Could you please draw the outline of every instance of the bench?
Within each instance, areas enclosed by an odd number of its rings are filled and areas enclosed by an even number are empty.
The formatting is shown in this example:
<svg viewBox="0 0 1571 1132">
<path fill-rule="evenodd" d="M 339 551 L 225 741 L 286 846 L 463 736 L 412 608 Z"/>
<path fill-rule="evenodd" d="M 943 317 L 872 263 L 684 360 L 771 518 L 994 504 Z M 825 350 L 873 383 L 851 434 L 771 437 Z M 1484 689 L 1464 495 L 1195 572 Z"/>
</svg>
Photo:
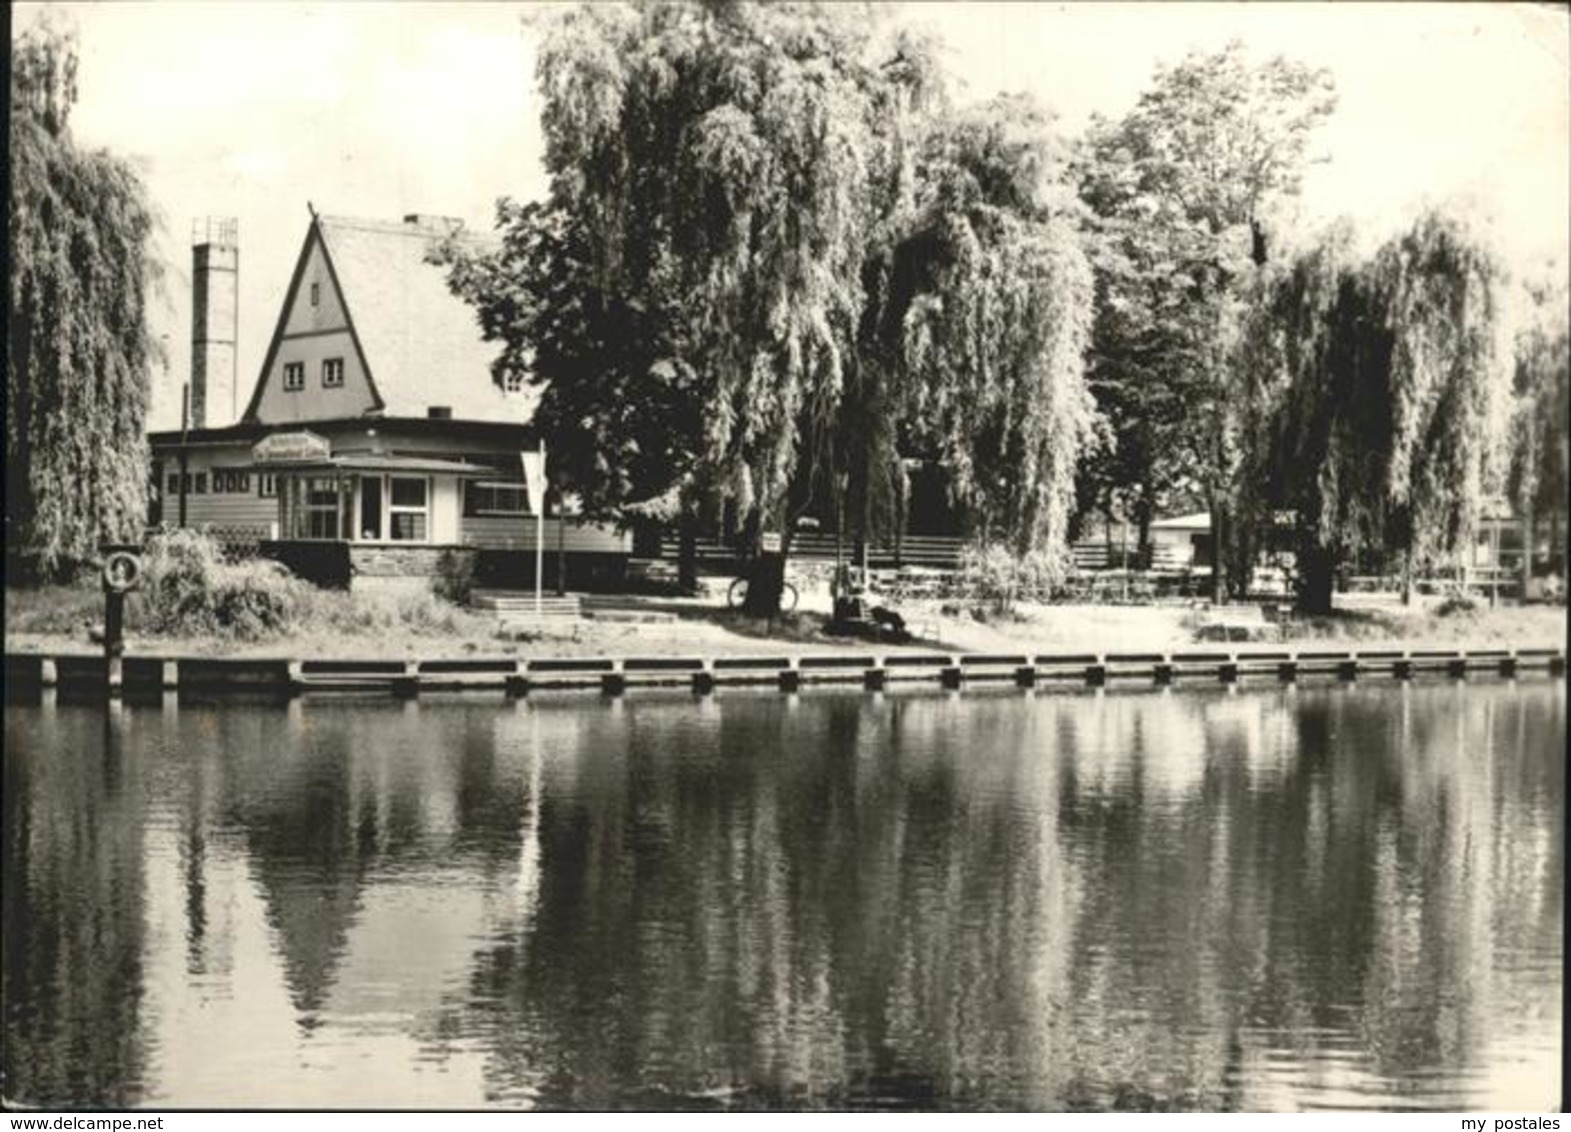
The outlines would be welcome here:
<svg viewBox="0 0 1571 1132">
<path fill-rule="evenodd" d="M 470 604 L 475 609 L 512 615 L 517 614 L 537 615 L 537 605 L 535 596 L 517 591 L 501 591 L 477 590 L 471 594 Z M 582 617 L 582 602 L 580 594 L 563 595 L 542 595 L 539 600 L 538 613 L 541 618 L 576 619 Z"/>
<path fill-rule="evenodd" d="M 1198 635 L 1205 640 L 1237 640 L 1246 641 L 1255 639 L 1276 622 L 1276 617 L 1268 618 L 1265 610 L 1260 604 L 1232 604 L 1204 606 L 1199 611 Z"/>
<path fill-rule="evenodd" d="M 569 635 L 576 641 L 583 616 L 581 595 L 550 596 L 542 595 L 537 608 L 535 595 L 513 591 L 492 591 L 476 590 L 471 595 L 470 604 L 475 609 L 497 613 L 499 622 L 498 636 L 515 639 L 519 634 L 542 634 L 548 632 L 555 636 Z"/>
</svg>

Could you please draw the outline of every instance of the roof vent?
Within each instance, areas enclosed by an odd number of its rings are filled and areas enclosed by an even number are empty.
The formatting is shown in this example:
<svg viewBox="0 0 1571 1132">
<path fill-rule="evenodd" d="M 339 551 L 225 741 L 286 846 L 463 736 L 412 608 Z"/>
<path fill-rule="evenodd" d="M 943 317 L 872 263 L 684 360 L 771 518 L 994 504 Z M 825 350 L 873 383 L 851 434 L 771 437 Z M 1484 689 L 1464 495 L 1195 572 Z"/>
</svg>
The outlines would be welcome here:
<svg viewBox="0 0 1571 1132">
<path fill-rule="evenodd" d="M 404 216 L 403 223 L 424 232 L 440 235 L 450 235 L 455 234 L 464 228 L 464 221 L 459 218 L 429 214 L 411 213 Z"/>
<path fill-rule="evenodd" d="M 444 406 L 432 405 L 428 407 L 428 418 L 444 420 L 452 418 L 452 410 L 451 406 Z"/>
</svg>

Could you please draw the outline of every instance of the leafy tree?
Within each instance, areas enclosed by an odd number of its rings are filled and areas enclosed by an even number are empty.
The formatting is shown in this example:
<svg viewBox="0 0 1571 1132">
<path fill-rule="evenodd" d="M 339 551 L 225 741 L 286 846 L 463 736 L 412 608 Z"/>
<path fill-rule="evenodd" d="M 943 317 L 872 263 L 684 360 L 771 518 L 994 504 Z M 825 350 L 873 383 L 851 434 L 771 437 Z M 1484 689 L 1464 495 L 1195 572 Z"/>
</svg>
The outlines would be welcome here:
<svg viewBox="0 0 1571 1132">
<path fill-rule="evenodd" d="M 729 499 L 754 531 L 781 526 L 788 550 L 792 515 L 845 491 L 862 538 L 887 515 L 901 455 L 914 453 L 951 461 L 957 490 L 1015 543 L 1061 537 L 1074 464 L 1091 409 L 1078 380 L 1090 280 L 1068 224 L 1043 196 L 1042 116 L 1010 101 L 958 118 L 943 114 L 942 81 L 925 40 L 879 24 L 863 6 L 701 4 L 574 8 L 546 25 L 539 60 L 551 195 L 543 209 L 503 206 L 504 252 L 454 272 L 454 285 L 480 307 L 487 332 L 509 343 L 498 372 L 526 370 L 546 386 L 542 424 L 579 435 L 573 473 L 604 507 L 623 513 L 675 501 L 689 521 L 705 496 Z M 781 562 L 749 590 L 755 613 L 775 607 Z"/>
<path fill-rule="evenodd" d="M 552 441 L 552 479 L 574 488 L 589 513 L 604 516 L 659 501 L 690 474 L 702 431 L 696 376 L 681 358 L 681 344 L 671 337 L 680 320 L 670 306 L 675 290 L 664 292 L 665 304 L 655 309 L 599 284 L 581 221 L 563 209 L 504 200 L 498 204 L 497 224 L 503 235 L 499 248 L 478 255 L 459 238 L 442 249 L 454 289 L 475 304 L 485 337 L 504 343 L 495 368 L 498 382 L 510 374 L 535 376 L 544 382 L 534 421 Z"/>
<path fill-rule="evenodd" d="M 1415 563 L 1437 563 L 1469 544 L 1485 491 L 1498 473 L 1511 380 L 1501 266 L 1485 245 L 1456 219 L 1429 212 L 1366 261 L 1357 258 L 1349 229 L 1341 226 L 1290 265 L 1276 268 L 1258 287 L 1236 358 L 1247 383 L 1240 397 L 1240 417 L 1253 440 L 1242 460 L 1238 491 L 1244 512 L 1258 522 L 1278 507 L 1294 510 L 1299 534 L 1300 599 L 1308 612 L 1330 611 L 1335 567 L 1350 554 L 1369 548 L 1400 557 L 1409 580 Z"/>
<path fill-rule="evenodd" d="M 1335 106 L 1329 74 L 1280 57 L 1252 66 L 1237 41 L 1216 53 L 1193 52 L 1174 66 L 1162 68 L 1132 111 L 1116 124 L 1095 120 L 1086 140 L 1079 178 L 1082 195 L 1095 214 L 1098 313 L 1091 356 L 1092 385 L 1115 430 L 1114 456 L 1088 466 L 1104 505 L 1115 490 L 1132 497 L 1143 543 L 1152 512 L 1176 496 L 1199 495 L 1212 512 L 1216 597 L 1226 584 L 1221 551 L 1228 542 L 1228 492 L 1237 466 L 1237 423 L 1229 413 L 1236 385 L 1229 363 L 1238 315 L 1253 271 L 1269 258 L 1272 225 L 1299 188 L 1313 129 Z"/>
<path fill-rule="evenodd" d="M 13 46 L 11 79 L 9 236 L 10 274 L 7 349 L 7 541 L 14 563 L 47 577 L 93 557 L 100 541 L 134 538 L 145 518 L 148 457 L 144 428 L 156 343 L 143 316 L 157 267 L 148 245 L 155 222 L 143 187 L 132 166 L 104 151 L 81 151 L 72 140 L 67 119 L 76 97 L 77 50 L 74 35 L 45 19 L 21 34 Z"/>
</svg>

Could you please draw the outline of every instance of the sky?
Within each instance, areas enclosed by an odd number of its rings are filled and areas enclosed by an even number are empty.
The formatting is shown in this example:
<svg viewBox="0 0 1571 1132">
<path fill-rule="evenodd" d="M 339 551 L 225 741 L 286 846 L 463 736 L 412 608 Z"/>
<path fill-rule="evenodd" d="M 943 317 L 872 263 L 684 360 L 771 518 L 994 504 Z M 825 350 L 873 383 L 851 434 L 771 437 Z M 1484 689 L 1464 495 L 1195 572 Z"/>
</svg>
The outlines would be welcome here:
<svg viewBox="0 0 1571 1132">
<path fill-rule="evenodd" d="M 158 249 L 167 263 L 165 294 L 153 315 L 157 332 L 168 336 L 169 366 L 155 382 L 152 428 L 178 426 L 180 385 L 189 367 L 190 236 L 195 218 L 238 217 L 240 236 L 239 381 L 245 393 L 256 379 L 309 218 L 308 203 L 320 211 L 393 220 L 413 211 L 461 217 L 472 227 L 489 227 L 497 197 L 534 198 L 546 191 L 532 36 L 521 17 L 529 6 L 503 3 L 162 3 L 57 4 L 80 34 L 80 96 L 71 124 L 79 144 L 108 147 L 138 163 L 163 222 Z M 1330 70 L 1339 92 L 1339 108 L 1318 134 L 1301 201 L 1306 228 L 1346 214 L 1374 241 L 1401 227 L 1425 203 L 1458 207 L 1486 221 L 1519 274 L 1566 263 L 1571 219 L 1571 14 L 1564 6 L 1531 4 L 1103 3 L 929 3 L 901 3 L 899 15 L 942 36 L 963 101 L 1021 89 L 1035 94 L 1070 135 L 1082 130 L 1094 112 L 1114 119 L 1130 109 L 1158 65 L 1236 38 L 1259 60 L 1278 53 Z M 38 4 L 16 6 L 14 31 L 38 17 Z"/>
</svg>

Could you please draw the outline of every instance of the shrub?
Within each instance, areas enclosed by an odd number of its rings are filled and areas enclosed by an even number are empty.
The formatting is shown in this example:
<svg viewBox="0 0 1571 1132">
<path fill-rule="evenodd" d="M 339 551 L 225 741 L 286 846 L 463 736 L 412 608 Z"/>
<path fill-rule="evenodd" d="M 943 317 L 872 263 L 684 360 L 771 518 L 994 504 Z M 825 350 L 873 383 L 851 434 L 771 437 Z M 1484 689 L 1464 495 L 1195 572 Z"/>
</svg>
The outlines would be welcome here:
<svg viewBox="0 0 1571 1132">
<path fill-rule="evenodd" d="M 1019 600 L 1048 600 L 1061 584 L 1066 573 L 1063 556 L 1045 551 L 1036 551 L 1021 555 L 997 544 L 971 544 L 963 549 L 960 562 L 960 590 L 963 598 L 991 603 L 996 613 L 1008 613 Z"/>
<path fill-rule="evenodd" d="M 1454 594 L 1445 598 L 1435 610 L 1435 615 L 1439 617 L 1449 617 L 1459 615 L 1471 615 L 1479 611 L 1479 604 L 1471 598 L 1461 594 Z"/>
<path fill-rule="evenodd" d="M 213 599 L 214 621 L 220 633 L 244 640 L 256 640 L 280 634 L 294 627 L 300 606 L 304 583 L 282 572 L 274 564 L 254 561 L 224 568 L 217 579 Z"/>
<path fill-rule="evenodd" d="M 129 604 L 129 623 L 139 631 L 155 635 L 219 638 L 255 642 L 308 627 L 342 636 L 385 636 L 398 630 L 425 635 L 473 635 L 488 623 L 428 591 L 403 593 L 355 593 L 322 589 L 303 581 L 278 562 L 257 558 L 231 565 L 224 560 L 224 550 L 216 540 L 201 532 L 184 529 L 155 534 L 144 550 L 142 583 Z"/>
<path fill-rule="evenodd" d="M 244 640 L 258 640 L 292 629 L 308 588 L 276 563 L 255 560 L 232 566 L 225 561 L 223 548 L 211 536 L 197 531 L 182 529 L 161 533 L 150 539 L 144 551 L 142 584 L 131 603 L 137 626 L 154 634 L 203 636 L 215 635 Z"/>
<path fill-rule="evenodd" d="M 449 549 L 443 551 L 437 562 L 437 571 L 432 584 L 433 593 L 455 605 L 467 605 L 471 598 L 475 583 L 477 555 L 472 551 Z"/>
</svg>

